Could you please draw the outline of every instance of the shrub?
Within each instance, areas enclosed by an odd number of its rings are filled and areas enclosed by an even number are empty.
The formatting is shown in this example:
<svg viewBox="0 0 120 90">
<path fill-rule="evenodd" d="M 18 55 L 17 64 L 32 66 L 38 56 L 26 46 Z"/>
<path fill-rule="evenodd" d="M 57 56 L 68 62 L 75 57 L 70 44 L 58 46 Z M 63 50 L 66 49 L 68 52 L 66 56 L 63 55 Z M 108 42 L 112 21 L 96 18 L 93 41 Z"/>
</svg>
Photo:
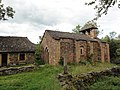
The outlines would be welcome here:
<svg viewBox="0 0 120 90">
<path fill-rule="evenodd" d="M 36 59 L 35 61 L 35 65 L 41 65 L 45 64 L 43 60 Z"/>
<path fill-rule="evenodd" d="M 43 65 L 44 63 L 45 62 L 41 59 L 40 55 L 41 57 L 41 53 L 40 44 L 38 44 L 40 43 L 36 44 L 35 49 L 35 65 Z"/>
</svg>

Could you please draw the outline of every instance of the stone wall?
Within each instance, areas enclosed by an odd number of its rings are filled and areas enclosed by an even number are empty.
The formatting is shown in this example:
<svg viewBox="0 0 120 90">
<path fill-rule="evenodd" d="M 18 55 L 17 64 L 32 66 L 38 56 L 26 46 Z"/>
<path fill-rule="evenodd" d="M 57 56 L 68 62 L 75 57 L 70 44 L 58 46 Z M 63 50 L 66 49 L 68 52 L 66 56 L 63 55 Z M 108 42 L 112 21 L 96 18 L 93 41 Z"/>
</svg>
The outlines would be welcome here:
<svg viewBox="0 0 120 90">
<path fill-rule="evenodd" d="M 0 69 L 0 76 L 6 75 L 10 75 L 19 73 L 24 72 L 33 71 L 35 67 L 33 66 L 25 66 L 21 67 L 14 67 L 8 68 Z"/>
<path fill-rule="evenodd" d="M 9 53 L 8 56 L 8 65 L 11 66 L 12 66 L 20 64 L 27 64 L 34 63 L 35 58 L 34 53 L 25 53 L 25 60 L 21 60 L 20 62 L 19 57 L 19 53 Z"/>
<path fill-rule="evenodd" d="M 71 62 L 79 62 L 81 60 L 85 60 L 90 59 L 91 54 L 92 56 L 92 60 L 95 61 L 102 61 L 100 62 L 110 61 L 108 60 L 109 58 L 109 47 L 108 47 L 109 45 L 105 43 L 101 43 L 101 41 L 96 39 L 96 41 L 94 41 L 78 40 L 78 41 L 74 39 L 64 38 L 59 39 L 55 39 L 50 36 L 48 32 L 45 32 L 45 33 L 42 39 L 41 46 L 40 45 L 41 49 L 41 59 L 46 63 L 53 65 L 58 65 L 58 63 L 61 57 L 64 59 L 66 60 L 64 61 Z M 83 54 L 81 54 L 81 46 L 83 49 Z"/>
<path fill-rule="evenodd" d="M 11 66 L 19 64 L 18 55 L 18 53 L 9 53 L 8 56 L 8 62 L 9 60 L 8 65 Z"/>
<path fill-rule="evenodd" d="M 81 74 L 73 76 L 68 74 L 67 75 L 65 74 L 66 75 L 61 74 L 57 75 L 59 76 L 57 77 L 60 82 L 60 85 L 67 90 L 88 90 L 88 87 L 92 84 L 97 80 L 105 76 L 119 76 L 120 74 L 120 67 L 116 67 L 102 71 L 96 72 L 90 72 L 85 74 Z"/>
<path fill-rule="evenodd" d="M 26 53 L 26 63 L 29 64 L 33 64 L 35 60 L 35 54 L 33 53 Z"/>
<path fill-rule="evenodd" d="M 52 65 L 58 65 L 58 64 L 60 57 L 60 44 L 59 40 L 55 40 L 46 32 L 43 37 L 43 39 L 40 46 L 42 50 L 41 55 L 41 59 L 44 61 L 46 61 L 44 62 Z M 47 56 L 45 51 L 46 49 L 49 51 L 47 52 L 48 54 Z M 44 60 L 47 59 L 49 60 Z"/>
<path fill-rule="evenodd" d="M 65 62 L 73 62 L 75 59 L 75 49 L 74 40 L 68 39 L 61 39 L 60 42 L 60 57 L 61 57 L 67 61 Z"/>
</svg>

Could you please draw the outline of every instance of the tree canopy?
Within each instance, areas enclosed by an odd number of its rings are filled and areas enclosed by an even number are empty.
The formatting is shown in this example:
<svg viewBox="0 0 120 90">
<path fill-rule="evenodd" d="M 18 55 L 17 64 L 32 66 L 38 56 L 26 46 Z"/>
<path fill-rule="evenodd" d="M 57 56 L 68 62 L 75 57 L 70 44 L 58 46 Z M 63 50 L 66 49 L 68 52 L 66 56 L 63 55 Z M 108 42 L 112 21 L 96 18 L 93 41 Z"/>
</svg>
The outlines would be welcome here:
<svg viewBox="0 0 120 90">
<path fill-rule="evenodd" d="M 2 5 L 2 0 L 0 0 L 0 20 L 6 20 L 10 17 L 11 18 L 13 18 L 15 12 L 12 7 L 8 6 L 6 7 L 5 8 L 3 3 Z"/>
<path fill-rule="evenodd" d="M 109 43 L 110 51 L 110 58 L 111 62 L 116 64 L 120 64 L 120 36 L 119 34 L 116 38 L 116 32 L 110 32 L 108 36 L 107 34 L 106 36 L 102 38 L 102 40 L 108 43 Z"/>
<path fill-rule="evenodd" d="M 79 33 L 81 28 L 82 27 L 78 24 L 73 30 L 72 28 L 73 33 Z"/>
<path fill-rule="evenodd" d="M 120 8 L 120 0 L 93 0 L 90 2 L 84 4 L 89 6 L 90 5 L 95 5 L 94 9 L 98 11 L 96 13 L 98 14 L 95 16 L 98 16 L 93 19 L 96 20 L 104 14 L 105 16 L 108 12 L 109 8 L 115 6 L 115 4 L 118 4 L 118 8 Z"/>
</svg>

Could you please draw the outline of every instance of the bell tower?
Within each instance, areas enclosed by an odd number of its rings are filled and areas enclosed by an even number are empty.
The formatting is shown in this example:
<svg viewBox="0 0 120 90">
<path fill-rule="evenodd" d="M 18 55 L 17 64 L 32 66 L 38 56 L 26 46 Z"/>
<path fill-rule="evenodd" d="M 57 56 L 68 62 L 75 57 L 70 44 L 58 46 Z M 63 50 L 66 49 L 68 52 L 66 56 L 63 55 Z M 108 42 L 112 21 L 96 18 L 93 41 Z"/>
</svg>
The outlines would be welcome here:
<svg viewBox="0 0 120 90">
<path fill-rule="evenodd" d="M 89 24 L 85 24 L 84 27 L 81 28 L 80 33 L 87 35 L 92 38 L 96 38 L 97 36 L 97 29 L 98 29 L 95 25 Z"/>
</svg>

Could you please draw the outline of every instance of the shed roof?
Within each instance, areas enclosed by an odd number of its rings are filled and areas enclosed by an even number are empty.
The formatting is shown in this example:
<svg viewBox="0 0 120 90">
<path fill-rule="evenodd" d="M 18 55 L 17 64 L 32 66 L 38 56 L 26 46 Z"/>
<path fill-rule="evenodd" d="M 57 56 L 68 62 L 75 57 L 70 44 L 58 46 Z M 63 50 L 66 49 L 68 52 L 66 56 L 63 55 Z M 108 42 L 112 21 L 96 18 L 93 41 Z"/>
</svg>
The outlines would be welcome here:
<svg viewBox="0 0 120 90">
<path fill-rule="evenodd" d="M 35 44 L 32 43 L 27 37 L 23 37 L 9 36 L 0 36 L 0 52 L 34 52 L 35 50 Z"/>
<path fill-rule="evenodd" d="M 82 34 L 73 33 L 65 32 L 57 31 L 47 30 L 44 32 L 48 32 L 51 37 L 55 39 L 68 39 L 79 40 L 92 41 L 97 41 L 97 40 L 89 37 L 89 36 Z"/>
</svg>

